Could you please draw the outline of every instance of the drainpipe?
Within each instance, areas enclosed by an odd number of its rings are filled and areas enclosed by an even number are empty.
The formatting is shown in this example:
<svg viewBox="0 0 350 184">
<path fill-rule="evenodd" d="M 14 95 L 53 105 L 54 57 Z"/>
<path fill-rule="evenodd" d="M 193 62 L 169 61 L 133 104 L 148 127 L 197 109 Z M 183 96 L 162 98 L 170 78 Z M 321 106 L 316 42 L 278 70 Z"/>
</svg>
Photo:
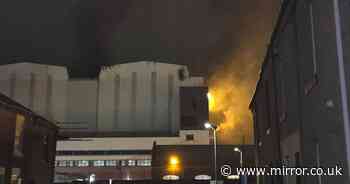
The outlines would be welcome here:
<svg viewBox="0 0 350 184">
<path fill-rule="evenodd" d="M 339 6 L 339 0 L 333 0 L 335 25 L 336 35 L 337 60 L 338 62 L 339 77 L 341 97 L 342 112 L 344 124 L 344 129 L 346 146 L 347 158 L 347 165 L 349 169 L 350 166 L 350 162 L 349 158 L 350 154 L 350 139 L 349 114 L 347 93 L 347 89 L 345 75 L 344 59 L 343 50 L 341 23 L 340 17 Z M 350 170 L 348 169 L 348 175 L 350 175 Z"/>
</svg>

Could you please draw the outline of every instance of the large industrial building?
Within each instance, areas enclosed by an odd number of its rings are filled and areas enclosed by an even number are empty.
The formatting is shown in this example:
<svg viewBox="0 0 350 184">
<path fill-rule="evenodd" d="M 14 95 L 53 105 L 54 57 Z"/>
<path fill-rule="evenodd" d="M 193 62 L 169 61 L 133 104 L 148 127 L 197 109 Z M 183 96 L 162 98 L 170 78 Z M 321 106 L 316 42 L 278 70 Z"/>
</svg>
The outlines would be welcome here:
<svg viewBox="0 0 350 184">
<path fill-rule="evenodd" d="M 24 105 L 45 116 L 60 122 L 65 134 L 77 136 L 78 134 L 84 136 L 88 133 L 115 133 L 112 135 L 132 135 L 136 133 L 153 135 L 158 134 L 177 134 L 180 128 L 180 93 L 192 87 L 204 87 L 204 82 L 202 77 L 189 77 L 187 67 L 178 65 L 150 62 L 136 62 L 134 63 L 122 64 L 104 68 L 100 73 L 99 78 L 94 80 L 88 79 L 69 79 L 66 67 L 64 67 L 27 63 L 22 63 L 0 66 L 1 92 Z M 199 110 L 206 113 L 207 109 L 198 105 Z M 197 96 L 198 100 L 204 100 Z M 206 97 L 204 93 L 202 97 Z"/>
<path fill-rule="evenodd" d="M 273 35 L 264 61 L 254 97 L 251 103 L 251 108 L 254 115 L 255 135 L 255 142 L 257 146 L 258 165 L 262 167 L 308 167 L 314 167 L 333 168 L 337 166 L 343 169 L 342 175 L 334 176 L 321 175 L 317 176 L 308 175 L 300 176 L 268 176 L 260 177 L 260 183 L 270 184 L 275 183 L 304 184 L 309 183 L 326 184 L 330 183 L 345 184 L 350 183 L 349 170 L 350 163 L 349 102 L 350 77 L 349 54 L 350 42 L 349 38 L 350 32 L 350 24 L 348 20 L 350 11 L 349 1 L 341 0 L 315 1 L 317 0 L 306 1 L 286 0 L 283 4 L 277 25 Z"/>
<path fill-rule="evenodd" d="M 42 115 L 59 122 L 61 136 L 67 139 L 57 143 L 56 174 L 57 183 L 72 180 L 82 180 L 93 175 L 97 181 L 151 180 L 151 152 L 154 142 L 160 145 L 207 145 L 211 142 L 209 130 L 203 130 L 203 123 L 208 120 L 208 109 L 207 88 L 204 84 L 204 79 L 200 77 L 191 77 L 186 66 L 145 61 L 103 67 L 97 79 L 85 79 L 69 78 L 68 73 L 65 67 L 26 63 L 22 63 L 0 66 L 1 92 L 18 101 Z"/>
</svg>

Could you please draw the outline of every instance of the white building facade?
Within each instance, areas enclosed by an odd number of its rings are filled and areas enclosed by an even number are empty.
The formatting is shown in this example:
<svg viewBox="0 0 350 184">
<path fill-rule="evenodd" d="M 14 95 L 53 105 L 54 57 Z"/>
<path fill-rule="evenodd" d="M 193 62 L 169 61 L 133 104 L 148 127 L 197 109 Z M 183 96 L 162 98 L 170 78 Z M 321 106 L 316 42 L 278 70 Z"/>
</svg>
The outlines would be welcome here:
<svg viewBox="0 0 350 184">
<path fill-rule="evenodd" d="M 84 179 L 93 173 L 97 180 L 151 180 L 151 169 L 152 149 L 154 144 L 165 145 L 207 145 L 211 142 L 209 130 L 202 130 L 201 124 L 208 119 L 207 89 L 204 84 L 204 79 L 200 77 L 190 77 L 186 66 L 145 61 L 103 67 L 97 79 L 70 79 L 66 68 L 61 66 L 55 66 L 27 63 L 20 63 L 0 66 L 0 92 L 29 108 L 41 115 L 57 122 L 61 129 L 60 134 L 68 138 L 57 143 L 56 169 L 57 181 L 80 179 Z"/>
<path fill-rule="evenodd" d="M 0 66 L 0 92 L 8 96 L 38 113 L 48 118 L 56 121 L 60 123 L 61 128 L 69 132 L 116 132 L 123 135 L 130 133 L 144 133 L 155 134 L 159 133 L 170 134 L 177 134 L 180 126 L 179 103 L 179 92 L 181 87 L 186 86 L 204 86 L 203 78 L 197 77 L 189 77 L 188 71 L 187 67 L 179 65 L 143 61 L 134 63 L 122 64 L 104 68 L 100 73 L 99 78 L 95 80 L 87 79 L 69 79 L 66 67 L 26 63 L 11 64 Z"/>
</svg>

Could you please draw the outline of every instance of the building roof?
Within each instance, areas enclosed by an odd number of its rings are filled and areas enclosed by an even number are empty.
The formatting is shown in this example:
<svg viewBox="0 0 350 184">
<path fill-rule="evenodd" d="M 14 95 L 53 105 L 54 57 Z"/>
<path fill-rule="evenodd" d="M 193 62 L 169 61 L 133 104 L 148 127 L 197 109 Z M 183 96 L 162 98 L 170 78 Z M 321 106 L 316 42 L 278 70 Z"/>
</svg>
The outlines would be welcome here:
<svg viewBox="0 0 350 184">
<path fill-rule="evenodd" d="M 44 121 L 38 121 L 38 123 L 40 123 L 45 122 L 46 124 L 47 125 L 53 128 L 59 129 L 57 128 L 59 128 L 56 124 L 56 122 L 49 120 L 44 117 L 37 114 L 28 108 L 10 98 L 5 95 L 1 93 L 0 94 L 0 106 L 10 110 L 13 111 L 27 115 L 29 115 L 29 116 L 43 120 Z"/>
</svg>

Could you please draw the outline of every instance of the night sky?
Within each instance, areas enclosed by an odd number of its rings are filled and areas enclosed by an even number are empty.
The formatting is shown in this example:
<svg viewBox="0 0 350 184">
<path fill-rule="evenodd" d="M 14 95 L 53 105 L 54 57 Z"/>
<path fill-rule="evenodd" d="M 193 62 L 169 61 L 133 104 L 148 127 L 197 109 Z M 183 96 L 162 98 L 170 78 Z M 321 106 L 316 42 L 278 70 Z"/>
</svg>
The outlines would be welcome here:
<svg viewBox="0 0 350 184">
<path fill-rule="evenodd" d="M 100 66 L 142 60 L 154 60 L 188 65 L 193 75 L 209 75 L 215 67 L 225 62 L 224 58 L 240 45 L 241 36 L 261 35 L 263 41 L 257 45 L 258 55 L 263 55 L 268 43 L 268 36 L 272 29 L 278 9 L 278 0 L 128 0 L 61 0 L 57 1 L 37 0 L 26 1 L 22 0 L 1 0 L 0 5 L 0 22 L 1 26 L 0 33 L 0 63 L 8 63 L 25 61 L 69 66 L 71 77 L 96 77 Z"/>
</svg>

